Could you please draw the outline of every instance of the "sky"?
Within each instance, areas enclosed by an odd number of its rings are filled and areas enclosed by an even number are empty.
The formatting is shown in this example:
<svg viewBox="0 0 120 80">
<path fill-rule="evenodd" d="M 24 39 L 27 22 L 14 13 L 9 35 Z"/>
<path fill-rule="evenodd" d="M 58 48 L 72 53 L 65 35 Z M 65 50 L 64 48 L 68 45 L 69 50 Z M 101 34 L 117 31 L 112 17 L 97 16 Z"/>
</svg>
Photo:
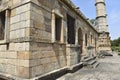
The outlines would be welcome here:
<svg viewBox="0 0 120 80">
<path fill-rule="evenodd" d="M 120 0 L 105 0 L 106 4 L 106 8 L 107 18 L 108 24 L 109 26 L 108 27 L 110 34 L 111 40 L 116 39 L 119 37 L 120 37 Z M 95 5 L 95 0 L 72 0 L 72 1 L 76 6 L 80 8 L 80 11 L 87 17 L 85 18 L 94 19 L 96 16 L 96 9 L 94 3 Z"/>
</svg>

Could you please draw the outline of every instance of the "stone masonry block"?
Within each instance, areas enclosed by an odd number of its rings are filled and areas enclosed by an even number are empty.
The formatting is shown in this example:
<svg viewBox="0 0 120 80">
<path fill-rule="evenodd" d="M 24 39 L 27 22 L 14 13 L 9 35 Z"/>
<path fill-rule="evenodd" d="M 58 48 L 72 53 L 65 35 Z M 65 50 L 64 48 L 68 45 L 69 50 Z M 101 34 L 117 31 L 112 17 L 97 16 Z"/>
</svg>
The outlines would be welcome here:
<svg viewBox="0 0 120 80">
<path fill-rule="evenodd" d="M 6 71 L 8 74 L 16 75 L 17 73 L 17 66 L 11 64 L 7 64 Z"/>
<path fill-rule="evenodd" d="M 0 45 L 0 51 L 6 51 L 7 49 L 7 45 Z"/>
<path fill-rule="evenodd" d="M 17 16 L 16 15 L 16 9 L 12 9 L 14 10 L 11 10 L 11 17 Z"/>
<path fill-rule="evenodd" d="M 51 62 L 49 57 L 47 58 L 42 58 L 41 60 L 41 64 L 51 63 L 49 62 Z"/>
<path fill-rule="evenodd" d="M 29 3 L 27 4 L 26 4 L 17 8 L 16 9 L 16 14 L 21 14 L 22 13 L 30 10 L 30 3 Z"/>
<path fill-rule="evenodd" d="M 1 64 L 0 62 L 0 72 L 6 73 L 6 68 L 7 70 L 6 66 L 7 65 L 3 63 Z"/>
<path fill-rule="evenodd" d="M 17 23 L 11 24 L 10 28 L 10 32 L 11 31 L 15 30 L 20 29 L 20 23 L 19 22 Z"/>
<path fill-rule="evenodd" d="M 16 16 L 10 18 L 10 24 L 16 23 L 20 21 L 20 15 L 16 15 Z"/>
<path fill-rule="evenodd" d="M 20 38 L 25 37 L 25 29 L 20 29 L 16 31 L 17 35 L 18 35 L 17 38 Z M 17 32 L 18 32 L 18 33 L 17 34 Z"/>
<path fill-rule="evenodd" d="M 44 16 L 36 13 L 35 12 L 31 12 L 31 19 L 37 21 L 41 23 L 44 23 Z"/>
<path fill-rule="evenodd" d="M 43 12 L 42 8 L 39 7 L 39 6 L 32 4 L 31 5 L 31 10 L 36 13 L 40 15 L 44 15 Z"/>
<path fill-rule="evenodd" d="M 44 74 L 44 69 L 43 65 L 39 65 L 39 66 L 32 67 L 30 68 L 31 74 L 30 72 L 31 77 L 39 76 L 40 75 Z"/>
<path fill-rule="evenodd" d="M 43 53 L 40 52 L 42 51 L 30 51 L 30 59 L 39 59 L 43 58 Z"/>
<path fill-rule="evenodd" d="M 19 65 L 18 60 L 19 59 L 7 59 L 7 64 L 9 64 L 17 66 Z M 8 67 L 9 67 L 9 66 L 8 65 Z"/>
<path fill-rule="evenodd" d="M 9 51 L 8 53 L 7 51 L 7 59 L 16 59 L 17 57 L 17 52 L 13 51 Z"/>
<path fill-rule="evenodd" d="M 55 52 L 53 51 L 41 51 L 41 52 L 43 55 L 43 57 L 52 57 L 56 56 Z"/>
<path fill-rule="evenodd" d="M 12 51 L 29 51 L 29 42 L 24 42 L 26 43 L 10 43 L 10 48 L 8 48 Z"/>
<path fill-rule="evenodd" d="M 17 34 L 16 36 L 15 31 L 10 31 L 10 40 L 13 39 L 17 38 Z"/>
<path fill-rule="evenodd" d="M 29 65 L 30 63 L 30 67 L 34 67 L 37 66 L 42 65 L 41 60 L 42 59 L 33 59 L 32 61 L 31 59 Z"/>
<path fill-rule="evenodd" d="M 0 62 L 2 64 L 6 64 L 8 60 L 6 59 L 2 59 L 1 57 Z"/>
<path fill-rule="evenodd" d="M 19 58 L 18 62 L 19 64 L 17 65 L 24 67 L 29 67 L 29 60 L 20 60 Z"/>
<path fill-rule="evenodd" d="M 18 77 L 29 79 L 30 77 L 30 71 L 29 67 L 22 67 L 18 66 L 17 69 L 17 76 L 20 76 Z"/>
<path fill-rule="evenodd" d="M 20 0 L 13 0 L 13 5 L 16 5 L 22 1 Z"/>
<path fill-rule="evenodd" d="M 46 73 L 47 73 L 51 71 L 55 70 L 54 65 L 50 64 L 52 63 L 46 63 L 48 64 L 43 64 L 45 74 Z"/>
<path fill-rule="evenodd" d="M 30 20 L 30 11 L 26 11 L 28 12 L 21 13 L 20 16 L 20 21 L 26 20 Z"/>
<path fill-rule="evenodd" d="M 8 53 L 4 52 L 0 52 L 0 58 L 6 58 L 7 55 L 6 54 Z"/>
<path fill-rule="evenodd" d="M 30 28 L 25 28 L 25 35 L 26 37 L 30 37 Z"/>
<path fill-rule="evenodd" d="M 30 52 L 26 51 L 18 51 L 17 56 L 18 59 L 27 60 L 31 59 L 30 58 Z"/>
<path fill-rule="evenodd" d="M 46 31 L 45 30 L 45 25 L 44 24 L 39 22 L 39 21 L 34 20 L 34 27 L 38 29 Z"/>
<path fill-rule="evenodd" d="M 15 43 L 10 43 L 9 45 L 9 49 L 10 51 L 14 51 L 15 49 Z"/>
</svg>

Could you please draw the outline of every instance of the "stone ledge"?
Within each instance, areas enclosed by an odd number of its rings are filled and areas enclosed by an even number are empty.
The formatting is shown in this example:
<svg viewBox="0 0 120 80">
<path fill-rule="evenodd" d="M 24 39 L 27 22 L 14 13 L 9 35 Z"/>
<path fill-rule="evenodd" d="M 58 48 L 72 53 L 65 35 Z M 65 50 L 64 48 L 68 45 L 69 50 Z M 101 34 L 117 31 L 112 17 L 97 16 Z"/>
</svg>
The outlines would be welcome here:
<svg viewBox="0 0 120 80">
<path fill-rule="evenodd" d="M 13 78 L 6 75 L 7 76 L 0 74 L 0 80 L 15 80 Z"/>
<path fill-rule="evenodd" d="M 55 80 L 60 77 L 68 73 L 74 73 L 75 72 L 83 67 L 83 63 L 79 63 L 79 64 L 74 65 L 70 67 L 65 67 L 54 71 L 41 76 L 34 79 L 31 80 Z"/>
<path fill-rule="evenodd" d="M 56 70 L 53 71 L 48 73 L 41 76 L 37 75 L 40 77 L 36 77 L 31 79 L 22 79 L 11 75 L 3 74 L 4 73 L 0 74 L 0 80 L 17 80 L 15 79 L 20 80 L 55 80 L 60 77 L 68 73 L 73 73 L 82 68 L 83 67 L 83 63 L 79 63 L 79 64 L 74 65 L 70 67 L 67 67 L 69 66 Z"/>
<path fill-rule="evenodd" d="M 81 61 L 81 63 L 74 65 L 69 68 L 68 69 L 68 73 L 73 73 L 77 71 L 78 70 L 83 67 L 83 63 Z"/>
</svg>

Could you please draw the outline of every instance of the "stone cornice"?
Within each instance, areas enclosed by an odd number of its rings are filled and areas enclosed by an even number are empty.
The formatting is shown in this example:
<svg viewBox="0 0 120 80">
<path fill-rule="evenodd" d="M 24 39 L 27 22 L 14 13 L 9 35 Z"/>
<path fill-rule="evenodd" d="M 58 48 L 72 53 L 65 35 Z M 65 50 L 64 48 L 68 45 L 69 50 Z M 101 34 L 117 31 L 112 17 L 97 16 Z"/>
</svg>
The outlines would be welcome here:
<svg viewBox="0 0 120 80">
<path fill-rule="evenodd" d="M 87 22 L 88 26 L 89 24 L 91 28 L 98 33 L 98 32 L 93 26 L 87 19 L 80 10 L 76 9 L 76 6 L 73 4 L 74 3 L 69 0 L 59 0 L 62 1 L 64 3 L 71 9 L 78 15 Z"/>
<path fill-rule="evenodd" d="M 105 6 L 107 5 L 103 2 L 97 2 L 96 1 L 95 6 L 100 3 L 104 4 Z"/>
<path fill-rule="evenodd" d="M 97 16 L 96 19 L 100 18 L 101 17 L 107 18 L 106 17 L 106 15 L 101 15 L 103 16 Z"/>
</svg>

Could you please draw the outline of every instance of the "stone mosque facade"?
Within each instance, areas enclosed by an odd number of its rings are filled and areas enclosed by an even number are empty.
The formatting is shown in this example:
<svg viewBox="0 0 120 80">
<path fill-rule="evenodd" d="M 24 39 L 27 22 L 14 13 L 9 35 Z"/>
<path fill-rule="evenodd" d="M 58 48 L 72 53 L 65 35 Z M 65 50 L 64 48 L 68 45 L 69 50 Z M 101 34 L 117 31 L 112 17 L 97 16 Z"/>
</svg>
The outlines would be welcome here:
<svg viewBox="0 0 120 80">
<path fill-rule="evenodd" d="M 109 51 L 111 51 L 110 40 L 108 28 L 107 21 L 105 2 L 104 0 L 96 0 L 95 6 L 96 6 L 97 17 L 96 18 L 97 24 L 96 28 L 91 24 L 80 10 L 69 0 L 0 0 L 0 75 L 6 78 L 9 78 L 15 80 L 48 80 L 46 79 L 39 79 L 42 77 L 46 78 L 46 76 L 51 75 L 51 76 L 56 75 L 57 77 L 57 74 L 61 75 L 71 71 L 73 70 L 75 66 L 80 67 L 81 65 L 81 60 L 85 57 L 97 56 L 97 53 L 102 50 Z"/>
</svg>

